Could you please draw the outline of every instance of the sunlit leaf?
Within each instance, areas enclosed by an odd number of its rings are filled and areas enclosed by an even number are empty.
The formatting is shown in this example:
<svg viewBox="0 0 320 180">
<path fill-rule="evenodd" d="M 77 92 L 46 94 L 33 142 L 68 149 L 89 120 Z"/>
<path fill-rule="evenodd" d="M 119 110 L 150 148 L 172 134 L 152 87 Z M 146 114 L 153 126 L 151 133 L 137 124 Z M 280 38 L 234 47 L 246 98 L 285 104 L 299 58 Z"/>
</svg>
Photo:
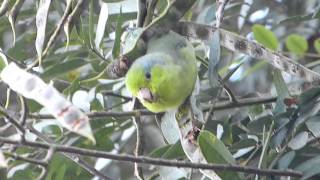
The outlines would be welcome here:
<svg viewBox="0 0 320 180">
<path fill-rule="evenodd" d="M 274 33 L 263 26 L 257 24 L 253 26 L 252 29 L 254 36 L 255 39 L 260 43 L 268 48 L 272 50 L 274 50 L 278 49 L 279 43 L 277 38 Z"/>
<path fill-rule="evenodd" d="M 286 46 L 290 52 L 294 53 L 298 55 L 303 55 L 308 49 L 308 43 L 304 37 L 297 34 L 290 34 L 286 39 Z"/>
<path fill-rule="evenodd" d="M 104 35 L 105 29 L 108 19 L 109 14 L 108 13 L 108 4 L 106 3 L 102 3 L 100 11 L 99 18 L 96 30 L 95 43 L 95 47 L 98 48 L 100 47 L 101 40 L 102 40 Z"/>
</svg>

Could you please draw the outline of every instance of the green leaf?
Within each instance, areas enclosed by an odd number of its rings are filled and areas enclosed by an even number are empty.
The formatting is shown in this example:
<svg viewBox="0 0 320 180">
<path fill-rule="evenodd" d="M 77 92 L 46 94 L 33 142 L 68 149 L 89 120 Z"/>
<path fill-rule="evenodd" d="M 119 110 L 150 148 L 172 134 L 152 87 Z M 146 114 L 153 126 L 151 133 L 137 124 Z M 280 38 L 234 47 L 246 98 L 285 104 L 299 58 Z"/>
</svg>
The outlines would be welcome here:
<svg viewBox="0 0 320 180">
<path fill-rule="evenodd" d="M 6 64 L 1 56 L 0 57 L 0 72 L 3 70 L 6 65 Z"/>
<path fill-rule="evenodd" d="M 275 114 L 285 112 L 286 110 L 286 106 L 284 102 L 284 99 L 289 96 L 289 91 L 285 82 L 283 78 L 280 70 L 274 70 L 273 79 L 274 85 L 275 85 L 278 97 L 277 101 L 276 106 L 274 109 L 274 112 Z"/>
<path fill-rule="evenodd" d="M 74 79 L 76 80 L 73 80 L 69 86 L 65 89 L 63 90 L 63 94 L 67 96 L 69 95 L 73 95 L 76 91 L 80 89 L 80 80 L 78 79 Z"/>
<path fill-rule="evenodd" d="M 319 38 L 315 40 L 314 43 L 314 47 L 316 51 L 320 54 L 320 38 Z"/>
<path fill-rule="evenodd" d="M 318 95 L 319 97 L 320 93 L 320 88 L 318 87 L 314 87 L 304 92 L 300 95 L 298 99 L 298 103 L 300 106 L 305 104 L 317 98 Z"/>
<path fill-rule="evenodd" d="M 114 58 L 118 57 L 120 53 L 121 37 L 121 36 L 123 32 L 122 25 L 124 22 L 124 20 L 122 16 L 122 6 L 120 9 L 120 14 L 118 16 L 116 28 L 115 35 L 115 39 L 112 51 L 112 54 Z"/>
<path fill-rule="evenodd" d="M 314 116 L 312 117 L 306 121 L 306 125 L 307 127 L 312 133 L 315 137 L 320 137 L 320 122 L 319 120 L 320 116 Z"/>
<path fill-rule="evenodd" d="M 110 138 L 110 134 L 115 130 L 112 128 L 105 128 L 98 130 L 94 135 L 96 140 L 96 144 L 94 148 L 98 150 L 108 151 L 112 151 L 110 150 L 114 149 L 114 144 Z"/>
<path fill-rule="evenodd" d="M 308 137 L 308 133 L 306 131 L 302 131 L 304 132 L 301 132 L 298 134 L 292 139 L 291 140 L 288 144 L 289 147 L 293 150 L 297 150 L 303 148 L 307 143 Z"/>
<path fill-rule="evenodd" d="M 300 171 L 302 171 L 303 175 L 303 178 L 302 176 L 301 180 L 308 179 L 313 176 L 319 174 L 320 174 L 320 156 L 319 156 L 312 158 L 299 164 L 295 169 L 295 170 Z"/>
<path fill-rule="evenodd" d="M 308 49 L 308 43 L 304 37 L 297 34 L 290 34 L 286 39 L 286 43 L 285 41 L 286 46 L 290 52 L 294 53 L 298 55 L 303 55 Z"/>
<path fill-rule="evenodd" d="M 166 153 L 170 147 L 175 146 L 173 145 L 167 145 L 162 147 L 161 147 L 154 150 L 149 154 L 149 156 L 154 158 L 158 158 L 162 157 L 162 155 Z"/>
<path fill-rule="evenodd" d="M 66 169 L 66 164 L 62 164 L 57 171 L 57 176 L 56 174 L 55 180 L 63 180 L 64 179 L 67 168 Z"/>
<path fill-rule="evenodd" d="M 162 149 L 158 150 L 158 151 L 153 153 L 153 155 L 154 155 L 162 153 L 162 154 L 160 157 L 164 159 L 173 159 L 182 158 L 186 155 L 185 154 L 182 148 L 180 141 L 179 141 L 173 145 L 169 146 L 166 146 Z M 159 173 L 162 179 L 174 180 L 177 179 L 185 178 L 187 175 L 186 171 L 183 169 L 175 167 L 159 167 Z M 165 153 L 164 151 L 165 149 Z"/>
<path fill-rule="evenodd" d="M 185 156 L 185 154 L 182 148 L 181 143 L 179 140 L 178 142 L 174 144 L 174 145 L 169 148 L 168 149 L 162 156 L 162 158 L 169 159 L 173 159 L 180 158 Z"/>
<path fill-rule="evenodd" d="M 95 99 L 91 101 L 90 106 L 90 110 L 93 111 L 102 111 L 104 108 L 102 103 L 101 105 L 101 102 L 97 99 L 95 97 Z"/>
<path fill-rule="evenodd" d="M 55 76 L 63 74 L 68 72 L 72 70 L 74 70 L 88 63 L 84 60 L 79 58 L 75 58 L 73 59 L 72 59 L 50 67 L 41 75 L 43 77 L 41 78 L 46 78 L 55 77 Z"/>
<path fill-rule="evenodd" d="M 278 162 L 278 167 L 280 170 L 284 170 L 288 168 L 290 164 L 296 155 L 295 151 L 291 151 L 287 153 L 280 158 Z"/>
<path fill-rule="evenodd" d="M 232 156 L 232 155 L 223 143 L 213 134 L 208 131 L 203 130 L 200 134 L 198 138 L 198 143 L 200 147 L 200 149 L 203 155 L 209 164 L 210 163 L 231 164 L 235 164 L 235 160 Z M 239 174 L 235 172 L 231 172 L 217 171 L 219 172 L 215 172 L 223 179 L 241 179 Z"/>
<path fill-rule="evenodd" d="M 219 31 L 215 31 L 213 35 L 209 41 L 210 52 L 209 53 L 209 61 L 208 74 L 209 82 L 210 86 L 214 88 L 218 86 L 219 82 L 219 79 L 217 66 L 221 58 L 220 57 L 221 52 L 220 43 L 220 36 Z"/>
<path fill-rule="evenodd" d="M 269 129 L 269 127 L 272 123 L 273 119 L 272 120 L 272 115 L 267 115 L 263 116 L 257 119 L 250 122 L 247 126 L 247 128 L 251 131 L 249 132 L 254 133 L 261 134 L 263 132 L 263 128 Z"/>
<path fill-rule="evenodd" d="M 245 139 L 241 140 L 239 142 L 235 143 L 231 146 L 230 151 L 237 151 L 237 150 L 250 147 L 258 145 L 257 144 L 257 142 L 255 140 L 251 139 Z"/>
<path fill-rule="evenodd" d="M 27 102 L 28 109 L 31 113 L 38 112 L 43 106 L 36 102 L 36 101 L 29 99 L 28 98 L 26 102 Z"/>
<path fill-rule="evenodd" d="M 160 127 L 163 135 L 166 140 L 169 144 L 174 144 L 178 141 L 180 136 L 179 129 L 176 119 L 176 115 L 174 111 L 167 111 L 161 118 L 161 120 Z"/>
<path fill-rule="evenodd" d="M 95 1 L 89 1 L 89 37 L 90 47 L 95 47 L 93 46 L 94 28 L 94 21 L 93 23 L 94 15 L 94 11 L 93 2 Z"/>
<path fill-rule="evenodd" d="M 264 26 L 257 24 L 253 26 L 252 29 L 255 39 L 260 43 L 266 47 L 272 50 L 277 50 L 279 45 L 278 39 L 277 38 L 273 32 L 267 29 Z"/>
</svg>

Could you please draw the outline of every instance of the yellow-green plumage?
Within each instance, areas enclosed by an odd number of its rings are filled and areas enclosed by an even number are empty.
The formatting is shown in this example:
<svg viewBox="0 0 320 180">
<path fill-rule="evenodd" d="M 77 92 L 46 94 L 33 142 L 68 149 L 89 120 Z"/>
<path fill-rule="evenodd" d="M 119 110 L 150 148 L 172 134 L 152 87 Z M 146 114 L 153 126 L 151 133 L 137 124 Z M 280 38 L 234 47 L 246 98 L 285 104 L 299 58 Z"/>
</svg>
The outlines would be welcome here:
<svg viewBox="0 0 320 180">
<path fill-rule="evenodd" d="M 191 93 L 194 87 L 197 75 L 196 56 L 195 58 L 194 50 L 190 42 L 181 36 L 173 32 L 168 32 L 170 33 L 151 39 L 148 43 L 146 55 L 139 58 L 133 63 L 126 75 L 126 85 L 128 89 L 134 96 L 139 98 L 140 102 L 149 110 L 153 112 L 163 112 L 177 107 L 182 104 Z M 151 98 L 147 100 L 140 95 L 148 91 L 152 94 Z"/>
</svg>

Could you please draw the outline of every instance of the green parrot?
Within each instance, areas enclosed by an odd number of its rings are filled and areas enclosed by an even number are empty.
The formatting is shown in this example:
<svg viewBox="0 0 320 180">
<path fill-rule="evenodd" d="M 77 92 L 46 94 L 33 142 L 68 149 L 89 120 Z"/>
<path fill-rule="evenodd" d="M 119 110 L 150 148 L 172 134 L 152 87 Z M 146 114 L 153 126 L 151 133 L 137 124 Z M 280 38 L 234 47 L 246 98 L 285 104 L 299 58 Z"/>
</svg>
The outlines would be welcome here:
<svg viewBox="0 0 320 180">
<path fill-rule="evenodd" d="M 127 72 L 125 81 L 127 89 L 131 92 L 133 96 L 137 97 L 144 106 L 149 110 L 156 113 L 163 112 L 179 107 L 192 92 L 197 78 L 197 69 L 195 53 L 193 47 L 189 41 L 177 33 L 171 31 L 160 36 L 157 36 L 149 40 L 147 44 L 147 51 L 145 55 L 136 59 Z"/>
</svg>

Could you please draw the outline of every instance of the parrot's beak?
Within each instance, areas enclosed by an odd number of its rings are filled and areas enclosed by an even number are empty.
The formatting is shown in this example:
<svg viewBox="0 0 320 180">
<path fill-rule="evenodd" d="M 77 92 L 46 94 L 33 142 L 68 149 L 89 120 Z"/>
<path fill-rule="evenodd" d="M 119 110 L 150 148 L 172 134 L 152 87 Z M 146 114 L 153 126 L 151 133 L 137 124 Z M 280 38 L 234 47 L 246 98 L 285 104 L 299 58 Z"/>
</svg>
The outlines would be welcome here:
<svg viewBox="0 0 320 180">
<path fill-rule="evenodd" d="M 138 93 L 137 97 L 141 100 L 151 103 L 154 101 L 154 97 L 152 93 L 149 88 L 141 88 L 138 92 Z"/>
</svg>

